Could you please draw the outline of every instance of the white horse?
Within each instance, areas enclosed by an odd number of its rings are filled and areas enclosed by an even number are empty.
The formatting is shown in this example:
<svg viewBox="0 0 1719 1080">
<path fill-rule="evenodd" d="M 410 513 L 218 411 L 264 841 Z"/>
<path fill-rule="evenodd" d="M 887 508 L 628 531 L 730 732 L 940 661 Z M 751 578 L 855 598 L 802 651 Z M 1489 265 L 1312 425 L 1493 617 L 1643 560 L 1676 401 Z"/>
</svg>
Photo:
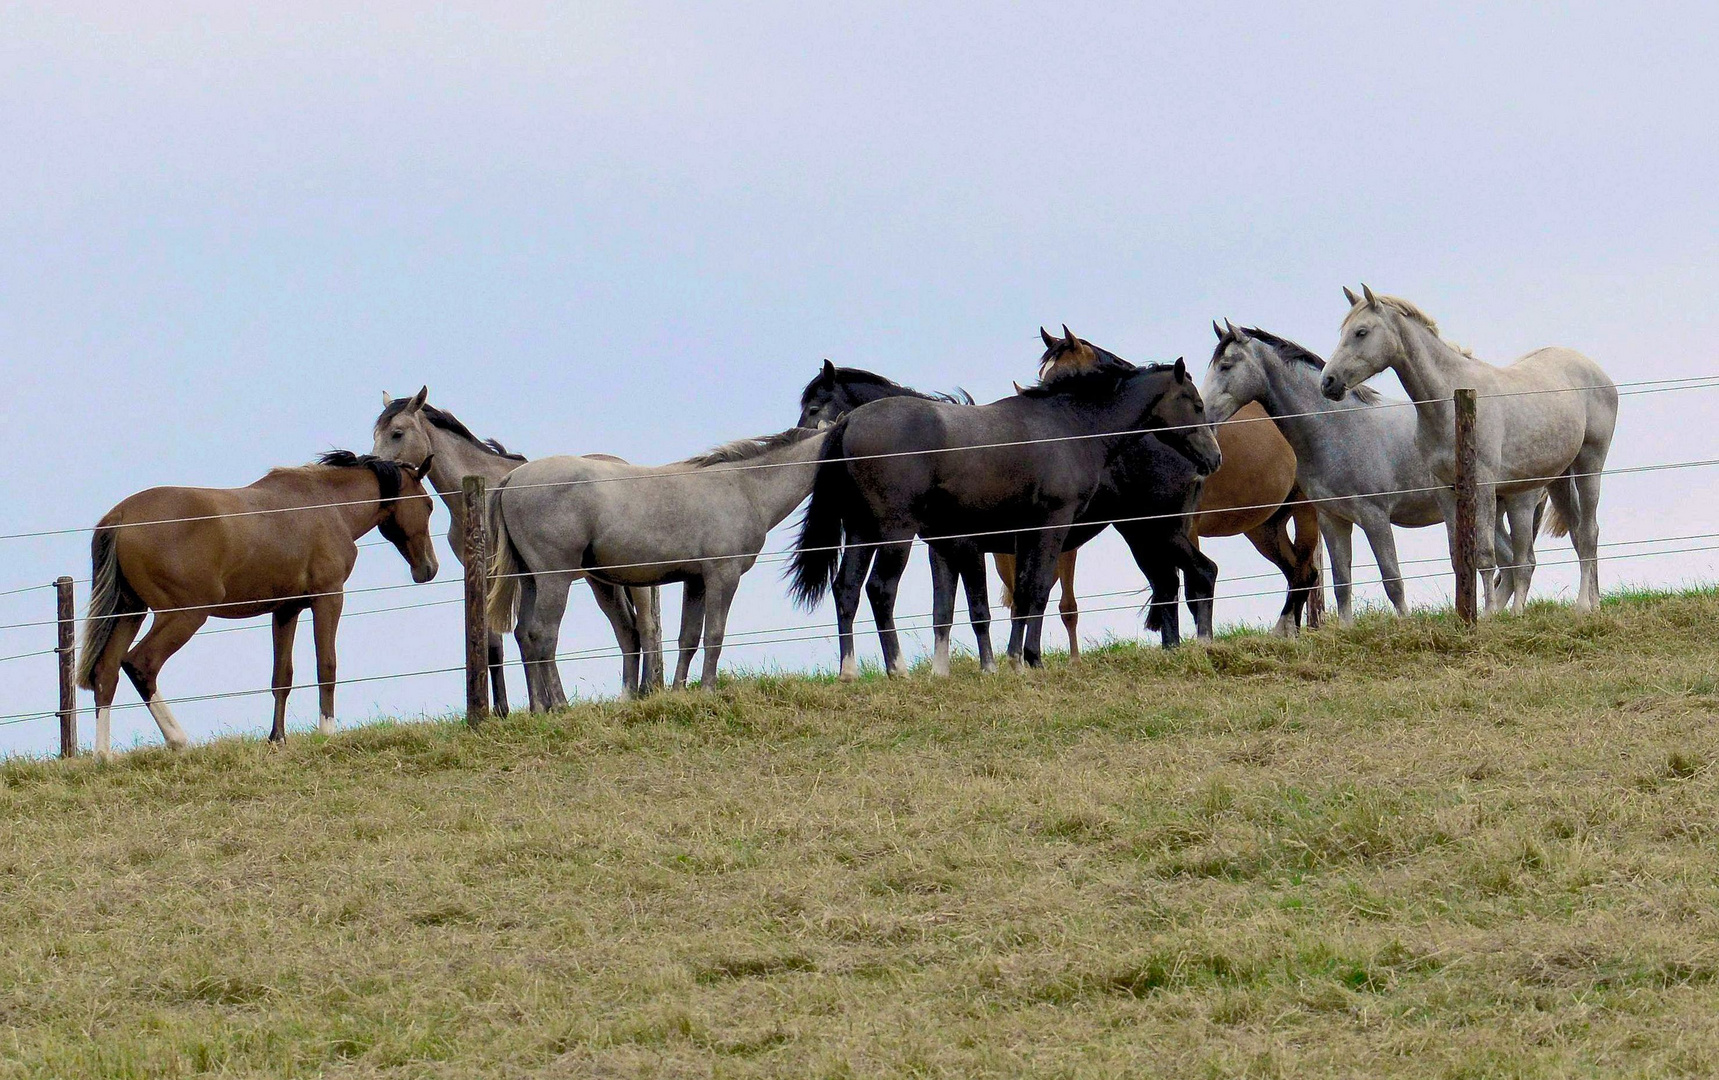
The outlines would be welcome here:
<svg viewBox="0 0 1719 1080">
<path fill-rule="evenodd" d="M 1362 298 L 1343 290 L 1352 307 L 1341 326 L 1338 345 L 1324 370 L 1320 389 L 1332 401 L 1389 366 L 1417 404 L 1416 444 L 1434 478 L 1446 486 L 1454 482 L 1455 464 L 1452 395 L 1457 388 L 1476 389 L 1477 505 L 1477 560 L 1489 614 L 1502 609 L 1508 591 L 1515 612 L 1524 608 L 1534 565 L 1533 524 L 1540 491 L 1547 490 L 1553 507 L 1546 526 L 1553 535 L 1570 534 L 1582 569 L 1576 609 L 1593 610 L 1600 597 L 1597 558 L 1600 478 L 1615 428 L 1619 398 L 1614 383 L 1594 361 L 1568 348 L 1541 348 L 1500 369 L 1441 339 L 1436 323 L 1405 299 L 1375 295 L 1364 285 Z M 1511 542 L 1504 574 L 1491 573 L 1499 565 L 1492 526 L 1501 507 L 1508 520 Z M 1454 552 L 1456 545 L 1453 490 L 1438 493 Z"/>
</svg>

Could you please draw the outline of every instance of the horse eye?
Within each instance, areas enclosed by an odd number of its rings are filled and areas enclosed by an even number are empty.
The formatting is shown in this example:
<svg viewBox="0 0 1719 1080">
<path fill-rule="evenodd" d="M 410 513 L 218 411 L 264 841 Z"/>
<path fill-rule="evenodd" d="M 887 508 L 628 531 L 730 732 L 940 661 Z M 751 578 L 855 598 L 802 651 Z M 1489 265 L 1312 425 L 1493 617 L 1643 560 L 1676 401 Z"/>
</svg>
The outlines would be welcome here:
<svg viewBox="0 0 1719 1080">
<path fill-rule="evenodd" d="M 1362 327 L 1355 330 L 1355 336 L 1357 339 L 1364 338 L 1368 332 L 1368 328 Z"/>
</svg>

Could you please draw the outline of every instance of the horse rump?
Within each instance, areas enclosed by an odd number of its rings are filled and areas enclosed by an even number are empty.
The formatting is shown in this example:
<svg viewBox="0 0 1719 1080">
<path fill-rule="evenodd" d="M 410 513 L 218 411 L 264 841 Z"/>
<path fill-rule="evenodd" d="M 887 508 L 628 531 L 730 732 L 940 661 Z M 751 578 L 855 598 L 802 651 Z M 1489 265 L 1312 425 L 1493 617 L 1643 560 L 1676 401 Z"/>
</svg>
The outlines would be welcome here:
<svg viewBox="0 0 1719 1080">
<path fill-rule="evenodd" d="M 119 565 L 117 548 L 118 528 L 111 525 L 98 525 L 91 541 L 92 584 L 76 675 L 78 687 L 88 690 L 94 690 L 94 670 L 112 635 L 115 623 L 122 616 L 143 613 L 147 608 L 126 581 Z"/>
<path fill-rule="evenodd" d="M 800 523 L 800 532 L 786 574 L 790 582 L 790 593 L 796 605 L 808 610 L 814 608 L 834 583 L 845 538 L 845 521 L 850 502 L 857 494 L 848 471 L 843 444 L 847 421 L 845 416 L 833 426 L 823 445 L 811 494 Z"/>
</svg>

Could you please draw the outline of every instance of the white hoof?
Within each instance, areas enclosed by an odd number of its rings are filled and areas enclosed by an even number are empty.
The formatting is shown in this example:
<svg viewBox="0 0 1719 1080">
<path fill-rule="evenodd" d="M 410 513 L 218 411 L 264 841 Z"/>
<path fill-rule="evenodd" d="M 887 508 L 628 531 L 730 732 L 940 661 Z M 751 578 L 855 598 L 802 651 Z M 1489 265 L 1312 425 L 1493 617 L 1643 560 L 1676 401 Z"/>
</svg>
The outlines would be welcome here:
<svg viewBox="0 0 1719 1080">
<path fill-rule="evenodd" d="M 839 680 L 843 682 L 852 682 L 858 680 L 860 673 L 856 657 L 851 656 L 842 660 L 838 676 Z"/>
<path fill-rule="evenodd" d="M 889 675 L 892 677 L 904 677 L 908 675 L 909 671 L 909 667 L 903 658 L 899 657 L 889 666 Z"/>
<path fill-rule="evenodd" d="M 1272 635 L 1281 638 L 1291 638 L 1297 635 L 1297 628 L 1292 618 L 1288 615 L 1282 615 L 1272 630 Z"/>
<path fill-rule="evenodd" d="M 320 734 L 325 736 L 331 735 L 335 732 L 336 728 L 335 718 L 331 716 L 319 716 L 319 721 L 318 726 Z"/>
</svg>

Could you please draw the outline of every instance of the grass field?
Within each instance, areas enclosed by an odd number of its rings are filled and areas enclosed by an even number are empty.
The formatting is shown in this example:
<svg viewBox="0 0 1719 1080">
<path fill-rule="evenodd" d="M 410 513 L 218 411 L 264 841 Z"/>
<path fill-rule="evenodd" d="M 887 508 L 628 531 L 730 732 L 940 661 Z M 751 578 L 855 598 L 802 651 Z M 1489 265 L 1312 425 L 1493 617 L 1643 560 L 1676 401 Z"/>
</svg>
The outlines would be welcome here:
<svg viewBox="0 0 1719 1080">
<path fill-rule="evenodd" d="M 1116 645 L 1039 672 L 840 684 L 785 676 L 736 680 L 724 689 L 496 722 L 476 734 L 452 724 L 406 724 L 295 738 L 284 751 L 232 739 L 177 755 L 144 749 L 111 766 L 15 760 L 0 766 L 0 1077 L 255 1075 L 310 1076 L 1709 1076 L 1719 1072 L 1719 741 L 1719 594 L 1617 598 L 1588 618 L 1549 605 L 1463 633 L 1445 617 L 1375 618 L 1289 643 L 1250 635 L 1173 653 Z"/>
</svg>

